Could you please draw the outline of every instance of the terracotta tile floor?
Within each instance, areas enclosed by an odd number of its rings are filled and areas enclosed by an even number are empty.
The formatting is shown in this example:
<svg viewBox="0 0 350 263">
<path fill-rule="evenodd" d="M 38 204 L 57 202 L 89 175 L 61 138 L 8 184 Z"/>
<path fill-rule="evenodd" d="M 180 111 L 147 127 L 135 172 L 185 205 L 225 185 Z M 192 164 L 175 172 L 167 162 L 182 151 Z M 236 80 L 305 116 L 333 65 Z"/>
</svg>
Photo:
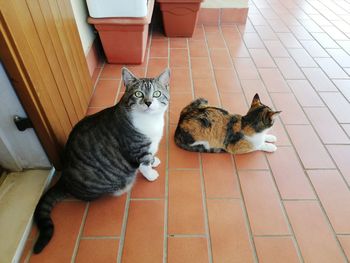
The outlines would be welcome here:
<svg viewBox="0 0 350 263">
<path fill-rule="evenodd" d="M 133 262 L 240 262 L 259 262 L 275 263 L 297 262 L 334 263 L 350 261 L 350 75 L 350 0 L 255 0 L 250 2 L 249 18 L 246 25 L 198 26 L 192 39 L 179 38 L 168 39 L 154 29 L 150 40 L 145 62 L 141 65 L 129 67 L 139 76 L 156 76 L 168 65 L 172 69 L 171 98 L 164 138 L 158 155 L 163 162 L 158 169 L 161 175 L 156 182 L 148 182 L 141 175 L 131 193 L 120 197 L 105 197 L 95 202 L 87 203 L 72 200 L 59 203 L 52 213 L 57 231 L 50 245 L 39 255 L 31 255 L 30 249 L 37 233 L 33 231 L 22 258 L 22 262 Z M 207 97 L 212 105 L 220 105 L 233 112 L 244 114 L 255 92 L 261 95 L 262 101 L 283 112 L 272 131 L 278 138 L 278 150 L 271 155 L 260 152 L 238 156 L 223 154 L 199 154 L 186 152 L 176 147 L 172 138 L 181 109 L 195 97 Z M 91 114 L 115 103 L 123 93 L 120 71 L 121 66 L 104 64 L 99 70 L 95 92 L 88 110 Z"/>
</svg>

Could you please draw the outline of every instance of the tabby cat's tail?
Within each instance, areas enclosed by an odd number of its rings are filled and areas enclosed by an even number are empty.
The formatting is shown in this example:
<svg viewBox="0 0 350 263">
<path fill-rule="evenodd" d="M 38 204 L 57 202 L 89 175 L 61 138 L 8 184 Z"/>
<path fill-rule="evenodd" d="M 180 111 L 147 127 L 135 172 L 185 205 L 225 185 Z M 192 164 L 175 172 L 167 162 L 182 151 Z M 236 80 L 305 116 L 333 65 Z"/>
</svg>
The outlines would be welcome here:
<svg viewBox="0 0 350 263">
<path fill-rule="evenodd" d="M 55 185 L 46 192 L 41 198 L 35 210 L 34 215 L 34 221 L 36 222 L 39 232 L 39 236 L 35 244 L 33 251 L 36 254 L 40 253 L 49 242 L 53 236 L 54 228 L 53 222 L 50 215 L 53 207 L 57 202 L 63 199 L 66 195 L 61 184 L 59 180 Z"/>
</svg>

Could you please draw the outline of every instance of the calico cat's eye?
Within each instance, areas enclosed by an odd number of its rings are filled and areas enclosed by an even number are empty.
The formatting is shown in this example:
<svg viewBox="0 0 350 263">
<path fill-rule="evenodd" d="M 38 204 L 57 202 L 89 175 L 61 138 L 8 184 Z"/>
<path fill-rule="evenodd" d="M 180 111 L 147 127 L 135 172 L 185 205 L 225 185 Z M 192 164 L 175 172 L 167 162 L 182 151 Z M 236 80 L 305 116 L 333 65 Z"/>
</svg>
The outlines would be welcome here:
<svg viewBox="0 0 350 263">
<path fill-rule="evenodd" d="M 144 96 L 142 92 L 141 91 L 137 91 L 134 93 L 135 97 L 140 98 L 142 98 Z"/>
<path fill-rule="evenodd" d="M 157 98 L 161 96 L 161 92 L 160 91 L 156 91 L 153 93 L 153 97 Z"/>
</svg>

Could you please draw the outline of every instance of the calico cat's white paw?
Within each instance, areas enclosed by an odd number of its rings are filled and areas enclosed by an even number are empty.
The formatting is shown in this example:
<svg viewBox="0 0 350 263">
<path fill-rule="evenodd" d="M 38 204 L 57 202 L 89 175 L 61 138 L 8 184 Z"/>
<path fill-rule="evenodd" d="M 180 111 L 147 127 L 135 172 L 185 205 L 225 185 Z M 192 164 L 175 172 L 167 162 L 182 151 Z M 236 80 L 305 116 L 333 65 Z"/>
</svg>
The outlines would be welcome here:
<svg viewBox="0 0 350 263">
<path fill-rule="evenodd" d="M 271 143 L 264 143 L 260 148 L 260 150 L 268 152 L 275 152 L 277 149 L 276 145 L 275 145 Z"/>
<path fill-rule="evenodd" d="M 139 170 L 142 174 L 147 180 L 152 181 L 156 180 L 159 176 L 159 174 L 156 170 L 152 169 L 153 168 L 149 165 L 150 166 L 143 165 L 141 164 L 139 168 Z"/>
<path fill-rule="evenodd" d="M 154 160 L 152 164 L 152 167 L 156 167 L 159 166 L 159 165 L 161 162 L 159 158 L 158 157 L 154 157 Z"/>
<path fill-rule="evenodd" d="M 266 134 L 265 137 L 265 141 L 271 143 L 273 143 L 277 141 L 277 140 L 276 136 L 270 134 Z"/>
</svg>

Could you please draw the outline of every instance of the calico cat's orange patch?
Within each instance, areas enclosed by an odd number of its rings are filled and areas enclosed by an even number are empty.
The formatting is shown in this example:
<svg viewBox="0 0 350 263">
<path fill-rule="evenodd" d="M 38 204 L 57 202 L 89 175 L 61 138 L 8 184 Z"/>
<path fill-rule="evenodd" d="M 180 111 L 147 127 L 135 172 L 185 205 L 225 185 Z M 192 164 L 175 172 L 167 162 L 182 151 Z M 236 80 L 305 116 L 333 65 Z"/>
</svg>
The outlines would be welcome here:
<svg viewBox="0 0 350 263">
<path fill-rule="evenodd" d="M 232 153 L 238 154 L 242 153 L 246 153 L 251 151 L 252 145 L 251 143 L 245 140 L 241 140 L 236 143 L 237 144 L 232 144 L 228 145 L 227 149 L 226 150 L 227 152 Z"/>
<path fill-rule="evenodd" d="M 247 114 L 243 116 L 237 114 L 233 115 L 222 109 L 214 107 L 208 106 L 206 99 L 198 99 L 194 101 L 182 110 L 177 128 L 175 134 L 175 141 L 178 146 L 189 151 L 210 152 L 219 152 L 224 151 L 232 153 L 244 153 L 256 150 L 260 150 L 273 151 L 274 147 L 264 141 L 264 132 L 272 126 L 275 117 L 279 112 L 272 111 L 268 106 L 263 105 L 260 101 L 259 97 L 256 93 L 253 100 L 250 108 Z"/>
<path fill-rule="evenodd" d="M 245 126 L 242 130 L 245 135 L 251 136 L 255 134 L 256 132 L 253 127 L 249 126 Z"/>
<path fill-rule="evenodd" d="M 183 121 L 181 128 L 192 135 L 195 141 L 208 141 L 210 145 L 216 148 L 221 146 L 226 133 L 226 129 L 228 121 L 228 119 L 223 117 L 217 110 L 208 107 L 205 112 L 205 114 L 198 113 L 194 114 L 192 118 L 187 119 Z M 207 125 L 200 120 L 207 121 Z"/>
</svg>

